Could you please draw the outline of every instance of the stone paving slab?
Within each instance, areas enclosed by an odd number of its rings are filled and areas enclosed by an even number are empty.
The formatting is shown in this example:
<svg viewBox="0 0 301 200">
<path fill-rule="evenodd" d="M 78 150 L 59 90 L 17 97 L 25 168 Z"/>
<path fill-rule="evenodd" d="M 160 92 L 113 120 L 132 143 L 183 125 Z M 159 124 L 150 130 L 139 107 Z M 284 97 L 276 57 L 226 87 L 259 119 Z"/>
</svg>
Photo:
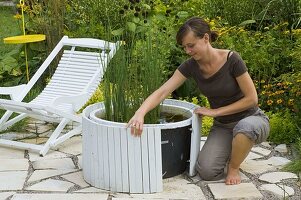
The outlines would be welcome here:
<svg viewBox="0 0 301 200">
<path fill-rule="evenodd" d="M 272 147 L 269 142 L 263 142 L 259 145 L 261 145 L 267 148 L 271 148 Z"/>
<path fill-rule="evenodd" d="M 25 154 L 24 150 L 15 149 L 11 148 L 4 147 L 0 147 L 0 159 L 23 159 L 24 157 L 24 152 Z"/>
<path fill-rule="evenodd" d="M 48 179 L 46 180 L 33 185 L 26 188 L 26 190 L 41 191 L 59 192 L 67 192 L 67 191 L 70 187 L 74 186 L 74 184 L 69 182 L 58 180 L 50 179 Z"/>
<path fill-rule="evenodd" d="M 283 157 L 272 156 L 274 157 L 269 157 L 271 158 L 267 159 L 267 161 L 269 164 L 274 166 L 278 168 L 282 168 L 282 167 L 290 162 L 292 162 L 288 159 Z"/>
<path fill-rule="evenodd" d="M 163 192 L 159 193 L 149 194 L 131 194 L 129 195 L 135 199 L 151 199 L 160 198 L 167 199 L 165 198 L 174 199 L 179 199 L 179 200 L 183 199 L 187 199 L 192 200 L 197 199 L 199 200 L 206 199 L 200 187 L 196 185 L 192 184 L 179 176 L 163 180 Z"/>
<path fill-rule="evenodd" d="M 40 169 L 75 169 L 75 166 L 71 158 L 62 158 L 60 159 L 46 159 L 34 161 L 32 164 L 33 164 L 33 167 L 35 170 Z"/>
<path fill-rule="evenodd" d="M 200 180 L 202 179 L 198 177 L 198 180 L 201 181 L 204 183 L 208 184 L 213 183 L 225 183 L 226 178 L 226 174 L 225 173 L 225 178 L 221 179 L 222 180 L 212 181 L 206 181 Z M 241 181 L 249 181 L 249 179 L 246 175 L 241 172 L 239 172 L 240 178 L 241 176 Z M 197 181 L 197 180 L 193 180 L 196 181 Z"/>
<path fill-rule="evenodd" d="M 270 173 L 264 174 L 259 177 L 259 180 L 264 181 L 270 183 L 279 183 L 283 180 L 288 179 L 298 179 L 298 176 L 296 174 L 288 172 L 274 172 Z"/>
<path fill-rule="evenodd" d="M 122 198 L 116 197 L 118 198 L 113 197 L 112 200 L 137 200 L 137 198 Z M 162 198 L 152 198 L 155 200 L 182 200 L 180 199 L 176 199 Z M 138 198 L 142 200 L 146 198 Z"/>
<path fill-rule="evenodd" d="M 82 153 L 82 140 L 81 136 L 75 136 L 66 141 L 60 145 L 58 147 L 58 151 L 59 151 L 70 154 L 74 155 L 78 155 Z"/>
<path fill-rule="evenodd" d="M 270 171 L 275 169 L 275 167 L 270 164 L 271 163 L 266 160 L 257 160 L 259 161 L 253 160 L 246 160 L 241 164 L 240 168 L 244 171 L 253 174 L 260 174 L 265 172 Z"/>
<path fill-rule="evenodd" d="M 269 191 L 270 192 L 277 196 L 280 199 L 282 199 L 289 196 L 293 196 L 294 194 L 294 189 L 288 186 L 283 185 L 279 184 L 280 185 L 272 184 L 263 184 L 265 185 L 261 185 L 260 189 L 263 190 Z"/>
<path fill-rule="evenodd" d="M 63 178 L 77 185 L 80 185 L 78 186 L 85 188 L 83 187 L 87 187 L 90 185 L 86 182 L 85 182 L 82 171 L 78 172 L 77 172 L 66 175 L 60 176 Z"/>
<path fill-rule="evenodd" d="M 40 160 L 44 160 L 59 159 L 68 157 L 68 155 L 64 153 L 56 151 L 54 151 L 50 150 L 44 157 L 41 157 L 38 153 L 30 152 L 29 153 L 29 160 L 32 162 Z"/>
<path fill-rule="evenodd" d="M 258 147 L 253 147 L 251 150 L 251 151 L 261 154 L 265 156 L 267 156 L 272 152 L 270 150 L 257 146 Z"/>
<path fill-rule="evenodd" d="M 19 141 L 22 142 L 32 144 L 36 144 L 38 145 L 46 143 L 49 138 L 41 137 L 37 138 L 23 139 Z"/>
<path fill-rule="evenodd" d="M 0 193 L 0 200 L 5 200 L 12 195 L 16 193 L 12 192 L 2 192 L 4 193 Z"/>
<path fill-rule="evenodd" d="M 226 185 L 223 183 L 217 183 L 213 184 L 209 184 L 208 186 L 210 189 L 215 199 L 225 199 L 229 200 L 240 199 L 258 199 L 263 197 L 262 195 L 253 183 L 242 183 L 238 185 Z"/>
<path fill-rule="evenodd" d="M 72 192 L 75 193 L 109 193 L 109 191 L 100 189 L 98 188 L 93 187 L 90 187 L 86 188 Z"/>
<path fill-rule="evenodd" d="M 27 159 L 0 159 L 0 171 L 21 171 L 25 170 L 27 171 L 29 167 L 29 164 Z"/>
<path fill-rule="evenodd" d="M 48 178 L 59 175 L 65 174 L 76 171 L 76 169 L 69 169 L 65 170 L 35 170 L 28 180 L 28 182 L 32 182 Z"/>
<path fill-rule="evenodd" d="M 0 190 L 22 190 L 24 184 L 27 176 L 28 171 L 7 171 L 5 172 L 0 172 Z"/>
<path fill-rule="evenodd" d="M 258 153 L 249 152 L 249 153 L 245 160 L 251 160 L 263 158 L 265 156 L 261 155 L 257 154 Z"/>
<path fill-rule="evenodd" d="M 285 153 L 284 154 L 288 153 L 288 150 L 286 144 L 280 144 L 274 148 L 275 150 L 281 153 Z"/>
<path fill-rule="evenodd" d="M 11 200 L 106 200 L 108 199 L 108 195 L 106 194 L 15 194 Z"/>
</svg>

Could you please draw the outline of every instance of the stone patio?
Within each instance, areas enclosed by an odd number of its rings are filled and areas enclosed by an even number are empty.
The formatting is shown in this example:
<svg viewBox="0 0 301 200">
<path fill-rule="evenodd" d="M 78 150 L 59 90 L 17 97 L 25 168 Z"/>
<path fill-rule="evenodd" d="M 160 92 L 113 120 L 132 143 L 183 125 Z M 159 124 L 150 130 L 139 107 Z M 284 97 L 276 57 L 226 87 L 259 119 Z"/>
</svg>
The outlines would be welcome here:
<svg viewBox="0 0 301 200">
<path fill-rule="evenodd" d="M 0 147 L 0 200 L 70 200 L 80 200 L 85 199 L 94 200 L 119 200 L 142 199 L 180 200 L 225 199 L 286 199 L 300 200 L 300 182 L 297 175 L 292 173 L 279 171 L 281 168 L 290 161 L 291 156 L 285 145 L 277 146 L 272 146 L 267 143 L 255 146 L 241 167 L 242 184 L 229 186 L 224 184 L 224 180 L 211 182 L 212 181 L 203 181 L 197 177 L 189 177 L 185 174 L 168 179 L 164 179 L 163 184 L 164 191 L 160 193 L 148 194 L 129 194 L 112 192 L 92 187 L 84 181 L 81 167 L 82 157 L 81 136 L 77 136 L 72 138 L 61 145 L 57 150 L 49 152 L 45 157 L 41 157 L 36 153 L 26 151 Z M 39 128 L 40 131 L 39 136 L 47 137 L 49 130 L 49 124 L 39 124 L 39 126 L 48 126 Z M 29 142 L 39 143 L 41 138 L 24 140 Z M 9 137 L 10 133 L 0 135 L 0 138 Z M 206 139 L 206 137 L 202 137 L 202 144 Z"/>
</svg>

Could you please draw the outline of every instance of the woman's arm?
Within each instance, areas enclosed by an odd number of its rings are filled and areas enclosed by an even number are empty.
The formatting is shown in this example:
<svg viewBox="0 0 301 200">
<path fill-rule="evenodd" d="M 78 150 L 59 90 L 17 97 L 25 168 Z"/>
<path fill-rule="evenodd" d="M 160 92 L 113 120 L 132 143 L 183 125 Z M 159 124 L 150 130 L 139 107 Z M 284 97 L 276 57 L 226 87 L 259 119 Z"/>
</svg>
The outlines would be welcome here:
<svg viewBox="0 0 301 200">
<path fill-rule="evenodd" d="M 162 86 L 150 95 L 142 104 L 135 114 L 130 120 L 127 125 L 127 127 L 131 126 L 132 128 L 131 130 L 132 134 L 139 136 L 142 133 L 144 121 L 144 116 L 150 111 L 160 104 L 167 96 L 181 85 L 183 84 L 186 79 L 186 77 L 178 70 L 176 70 L 171 78 L 165 82 Z"/>
<path fill-rule="evenodd" d="M 228 115 L 240 112 L 253 107 L 257 105 L 258 103 L 258 99 L 256 90 L 252 80 L 248 72 L 246 72 L 241 75 L 237 77 L 236 78 L 236 79 L 241 90 L 244 95 L 244 97 L 236 102 L 233 103 L 229 105 L 215 109 L 205 108 L 206 107 L 196 108 L 195 113 L 202 115 L 214 117 Z"/>
</svg>

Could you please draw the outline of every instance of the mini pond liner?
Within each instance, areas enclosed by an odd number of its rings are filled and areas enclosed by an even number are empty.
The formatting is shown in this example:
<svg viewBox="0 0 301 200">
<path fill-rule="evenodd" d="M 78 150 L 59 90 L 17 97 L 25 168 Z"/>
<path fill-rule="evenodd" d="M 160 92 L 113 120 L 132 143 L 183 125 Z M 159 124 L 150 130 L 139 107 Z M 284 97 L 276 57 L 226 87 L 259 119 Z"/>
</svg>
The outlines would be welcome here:
<svg viewBox="0 0 301 200">
<path fill-rule="evenodd" d="M 83 167 L 84 179 L 93 186 L 103 189 L 118 192 L 141 193 L 148 193 L 161 192 L 163 188 L 162 178 L 172 177 L 181 173 L 189 166 L 189 174 L 193 175 L 195 172 L 194 167 L 199 149 L 200 129 L 199 118 L 192 112 L 197 106 L 188 102 L 173 100 L 165 100 L 162 107 L 162 111 L 170 112 L 184 115 L 187 119 L 177 122 L 162 124 L 145 124 L 141 137 L 133 137 L 130 132 L 130 128 L 125 128 L 126 123 L 113 122 L 98 118 L 105 112 L 103 102 L 89 106 L 83 111 Z M 184 133 L 176 132 L 175 129 L 185 129 Z M 194 121 L 193 127 L 191 132 L 191 126 Z M 187 162 L 190 156 L 190 163 Z"/>
</svg>

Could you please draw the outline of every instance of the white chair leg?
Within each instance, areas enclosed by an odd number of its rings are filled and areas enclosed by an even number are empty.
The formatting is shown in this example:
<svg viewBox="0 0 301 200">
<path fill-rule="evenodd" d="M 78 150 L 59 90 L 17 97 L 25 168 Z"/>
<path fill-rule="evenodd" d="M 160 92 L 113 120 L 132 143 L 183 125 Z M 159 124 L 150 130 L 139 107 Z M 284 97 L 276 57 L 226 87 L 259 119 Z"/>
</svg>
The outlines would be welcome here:
<svg viewBox="0 0 301 200">
<path fill-rule="evenodd" d="M 40 152 L 40 156 L 45 156 L 48 151 L 49 151 L 50 147 L 51 144 L 55 141 L 62 131 L 67 124 L 69 123 L 70 119 L 68 119 L 64 118 L 59 124 L 57 127 L 51 135 L 49 139 L 47 140 L 46 144 L 45 144 Z"/>
<path fill-rule="evenodd" d="M 29 115 L 25 113 L 22 113 L 8 121 L 7 121 L 2 125 L 0 130 L 5 130 L 9 127 L 25 118 Z"/>
<path fill-rule="evenodd" d="M 81 125 L 77 127 L 67 133 L 66 133 L 60 137 L 55 140 L 57 141 L 54 141 L 51 145 L 50 143 L 50 147 L 55 147 L 60 144 L 67 140 L 68 139 L 76 135 L 79 135 L 80 134 L 82 130 L 82 126 Z"/>
<path fill-rule="evenodd" d="M 0 120 L 0 130 L 5 130 L 5 128 L 3 128 L 3 123 L 4 125 L 12 114 L 14 112 L 10 111 L 6 111 Z"/>
</svg>

